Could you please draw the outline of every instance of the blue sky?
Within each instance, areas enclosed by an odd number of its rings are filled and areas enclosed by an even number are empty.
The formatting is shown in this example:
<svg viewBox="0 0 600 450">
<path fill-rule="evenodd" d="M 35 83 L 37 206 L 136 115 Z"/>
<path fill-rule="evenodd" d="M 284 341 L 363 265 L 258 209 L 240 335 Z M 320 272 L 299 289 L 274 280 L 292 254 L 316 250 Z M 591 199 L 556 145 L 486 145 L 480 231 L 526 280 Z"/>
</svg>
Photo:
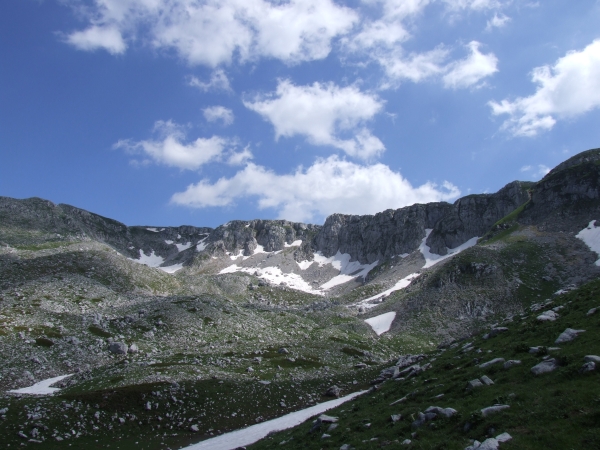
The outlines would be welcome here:
<svg viewBox="0 0 600 450">
<path fill-rule="evenodd" d="M 279 218 L 320 224 L 329 213 L 369 214 L 418 202 L 449 201 L 470 193 L 494 192 L 513 179 L 536 180 L 552 167 L 575 153 L 600 146 L 600 1 L 457 0 L 3 0 L 0 6 L 0 195 L 22 198 L 36 196 L 80 207 L 130 224 L 216 226 L 233 219 Z"/>
</svg>

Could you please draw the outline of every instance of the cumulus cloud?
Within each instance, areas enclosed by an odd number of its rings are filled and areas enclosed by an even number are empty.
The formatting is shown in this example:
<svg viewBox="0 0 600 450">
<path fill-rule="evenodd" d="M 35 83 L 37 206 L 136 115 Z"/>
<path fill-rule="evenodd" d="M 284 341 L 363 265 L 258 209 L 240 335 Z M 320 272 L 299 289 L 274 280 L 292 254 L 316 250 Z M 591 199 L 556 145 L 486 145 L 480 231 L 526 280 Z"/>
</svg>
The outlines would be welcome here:
<svg viewBox="0 0 600 450">
<path fill-rule="evenodd" d="M 523 166 L 520 170 L 524 173 L 529 173 L 533 179 L 540 179 L 550 172 L 551 169 L 545 165 L 539 163 L 536 167 L 529 165 Z"/>
<path fill-rule="evenodd" d="M 383 102 L 377 96 L 364 93 L 354 86 L 340 87 L 332 83 L 321 84 L 317 82 L 311 85 L 297 86 L 288 80 L 280 80 L 274 93 L 258 96 L 253 100 L 244 102 L 246 107 L 260 114 L 274 126 L 276 138 L 303 135 L 314 145 L 328 145 L 341 149 L 349 155 L 360 158 L 367 159 L 376 156 L 385 150 L 384 144 L 365 127 L 365 122 L 371 119 L 383 109 Z M 345 133 L 353 135 L 348 139 L 339 137 Z"/>
<path fill-rule="evenodd" d="M 495 13 L 493 17 L 487 21 L 486 30 L 486 31 L 490 31 L 495 28 L 501 28 L 503 27 L 511 21 L 511 18 L 501 13 L 502 14 Z"/>
<path fill-rule="evenodd" d="M 504 4 L 508 3 L 508 1 L 503 2 L 499 0 L 442 0 L 450 10 L 458 11 L 463 10 L 478 10 L 495 9 L 500 8 Z"/>
<path fill-rule="evenodd" d="M 208 122 L 215 122 L 221 120 L 224 126 L 231 125 L 234 121 L 234 116 L 233 111 L 229 109 L 222 106 L 211 106 L 203 109 L 203 114 L 205 118 Z"/>
<path fill-rule="evenodd" d="M 188 77 L 188 84 L 201 90 L 205 92 L 212 91 L 231 91 L 231 88 L 229 80 L 225 72 L 221 69 L 216 69 L 211 75 L 210 80 L 206 82 L 202 81 L 196 77 L 192 76 Z"/>
<path fill-rule="evenodd" d="M 541 132 L 550 130 L 555 124 L 558 119 L 573 118 L 600 107 L 600 39 L 594 41 L 581 51 L 570 51 L 565 56 L 558 59 L 552 67 L 548 65 L 535 68 L 532 72 L 532 81 L 538 85 L 535 93 L 527 97 L 519 97 L 514 100 L 505 99 L 499 102 L 493 101 L 489 103 L 494 115 L 508 115 L 509 117 L 503 124 L 503 128 L 516 136 L 534 136 Z"/>
<path fill-rule="evenodd" d="M 91 51 L 103 49 L 112 54 L 121 54 L 125 52 L 127 46 L 120 32 L 116 27 L 110 26 L 96 26 L 94 25 L 82 31 L 72 33 L 66 37 L 66 42 L 81 50 Z"/>
<path fill-rule="evenodd" d="M 497 57 L 492 53 L 484 54 L 479 51 L 480 43 L 476 41 L 471 41 L 467 46 L 471 53 L 464 59 L 451 63 L 446 67 L 447 72 L 443 77 L 443 82 L 446 87 L 455 88 L 463 88 L 475 85 L 485 78 L 498 71 L 497 67 L 498 61 Z"/>
<path fill-rule="evenodd" d="M 392 171 L 388 166 L 382 164 L 362 165 L 348 162 L 333 155 L 326 159 L 319 159 L 308 168 L 299 167 L 293 174 L 279 175 L 264 167 L 250 163 L 243 169 L 230 178 L 222 178 L 213 183 L 208 180 L 203 180 L 172 196 L 172 203 L 198 208 L 229 206 L 242 199 L 257 198 L 259 209 L 271 208 L 276 210 L 280 218 L 297 221 L 310 221 L 316 218 L 320 219 L 332 213 L 361 214 L 371 214 L 390 208 L 398 208 L 416 203 L 451 200 L 459 196 L 460 192 L 457 187 L 446 181 L 441 187 L 429 182 L 414 188 L 400 173 Z"/>
<path fill-rule="evenodd" d="M 118 47 L 101 44 L 107 42 L 95 37 L 95 30 L 113 30 L 115 35 L 127 34 L 132 39 L 140 38 L 157 49 L 173 50 L 183 59 L 194 65 L 200 64 L 212 67 L 230 63 L 236 55 L 243 61 L 257 59 L 262 57 L 278 59 L 291 64 L 299 62 L 325 58 L 330 52 L 332 39 L 348 32 L 359 19 L 358 14 L 350 8 L 336 4 L 333 0 L 290 0 L 285 2 L 262 0 L 205 0 L 200 2 L 195 0 L 93 0 L 93 6 L 89 15 L 90 27 L 82 31 L 77 31 L 68 36 L 67 41 L 84 51 L 99 48 L 114 49 Z M 77 45 L 87 35 L 90 45 Z M 120 52 L 125 50 L 123 42 Z"/>
<path fill-rule="evenodd" d="M 226 151 L 232 151 L 233 146 L 230 140 L 217 136 L 209 138 L 199 138 L 193 141 L 186 142 L 185 128 L 170 121 L 157 121 L 154 128 L 159 138 L 139 141 L 125 140 L 120 140 L 112 147 L 122 149 L 133 155 L 141 155 L 144 159 L 135 161 L 142 164 L 154 163 L 182 169 L 195 170 L 208 163 L 220 159 Z"/>
</svg>

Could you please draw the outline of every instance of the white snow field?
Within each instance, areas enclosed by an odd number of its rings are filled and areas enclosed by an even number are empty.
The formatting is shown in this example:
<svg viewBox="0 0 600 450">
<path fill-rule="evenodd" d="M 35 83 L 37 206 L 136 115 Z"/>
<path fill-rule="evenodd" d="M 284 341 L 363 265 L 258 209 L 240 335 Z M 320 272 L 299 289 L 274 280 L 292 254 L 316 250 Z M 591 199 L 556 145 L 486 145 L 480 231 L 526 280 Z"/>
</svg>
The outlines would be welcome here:
<svg viewBox="0 0 600 450">
<path fill-rule="evenodd" d="M 386 332 L 390 329 L 392 323 L 396 316 L 396 312 L 389 312 L 365 320 L 365 322 L 371 326 L 373 330 L 378 336 Z"/>
<path fill-rule="evenodd" d="M 350 307 L 362 306 L 368 309 L 373 307 L 378 306 L 378 303 L 370 303 L 373 301 L 387 296 L 394 292 L 406 288 L 409 284 L 421 274 L 416 273 L 412 273 L 398 281 L 395 285 L 388 289 L 380 293 L 351 305 Z"/>
<path fill-rule="evenodd" d="M 326 258 L 320 253 L 315 253 L 313 261 L 303 261 L 298 264 L 301 270 L 305 270 L 315 262 L 321 267 L 326 264 L 330 264 L 336 269 L 340 271 L 340 274 L 334 277 L 316 289 L 303 279 L 301 275 L 294 273 L 284 273 L 277 267 L 268 267 L 264 268 L 256 267 L 242 267 L 234 264 L 220 271 L 220 274 L 240 272 L 255 274 L 260 278 L 276 284 L 284 282 L 291 288 L 313 294 L 320 295 L 324 295 L 324 292 L 338 285 L 345 283 L 358 277 L 365 276 L 378 264 L 378 260 L 371 264 L 361 264 L 357 261 L 350 262 L 351 256 L 348 254 L 341 254 L 338 250 L 338 253 L 332 257 Z M 263 246 L 259 245 L 254 251 L 254 255 L 263 253 L 268 254 L 277 254 L 282 251 L 266 252 Z M 231 260 L 236 260 L 242 255 L 241 251 L 236 255 L 230 255 Z M 300 245 L 302 241 L 296 241 L 291 244 L 287 245 L 288 247 Z M 244 256 L 243 260 L 251 258 Z"/>
<path fill-rule="evenodd" d="M 359 391 L 341 398 L 318 404 L 300 411 L 294 412 L 278 418 L 221 435 L 184 448 L 183 450 L 230 450 L 251 444 L 267 436 L 270 432 L 284 430 L 300 424 L 304 422 L 308 419 L 346 402 L 366 392 L 367 391 Z"/>
<path fill-rule="evenodd" d="M 600 227 L 596 227 L 596 220 L 591 220 L 587 227 L 580 231 L 576 236 L 578 238 L 582 240 L 592 251 L 596 252 L 599 257 L 600 255 Z M 600 258 L 595 263 L 595 265 L 600 266 Z"/>
<path fill-rule="evenodd" d="M 432 266 L 442 261 L 459 253 L 464 250 L 473 246 L 477 243 L 479 237 L 474 237 L 457 247 L 452 249 L 447 248 L 448 252 L 446 255 L 440 255 L 434 254 L 430 252 L 430 247 L 426 245 L 426 241 L 428 237 L 432 231 L 432 229 L 426 229 L 426 235 L 423 239 L 419 249 L 426 261 L 426 263 L 423 268 L 433 267 Z"/>
<path fill-rule="evenodd" d="M 136 260 L 137 259 L 129 259 L 135 262 L 146 265 L 150 267 L 157 267 L 161 265 L 165 260 L 160 256 L 155 254 L 153 249 L 150 255 L 145 255 L 142 249 L 140 249 L 140 258 Z"/>
<path fill-rule="evenodd" d="M 68 374 L 44 380 L 37 383 L 31 386 L 19 389 L 6 391 L 9 393 L 19 394 L 40 395 L 52 395 L 60 390 L 60 388 L 51 388 L 50 386 L 64 379 L 73 375 L 74 374 Z"/>
<path fill-rule="evenodd" d="M 258 277 L 274 284 L 279 284 L 283 281 L 290 288 L 317 295 L 323 295 L 322 291 L 312 288 L 300 275 L 293 273 L 283 273 L 279 267 L 267 267 L 263 268 L 253 267 L 241 267 L 235 264 L 220 271 L 219 274 L 242 272 L 250 274 L 257 274 Z"/>
<path fill-rule="evenodd" d="M 179 252 L 181 252 L 188 249 L 192 247 L 192 243 L 190 242 L 189 242 L 185 244 L 175 244 L 177 247 Z"/>
<path fill-rule="evenodd" d="M 340 270 L 340 274 L 320 286 L 321 289 L 326 290 L 336 286 L 347 282 L 359 277 L 364 277 L 378 264 L 378 260 L 371 264 L 361 264 L 357 261 L 350 262 L 351 257 L 350 254 L 342 254 L 338 251 L 333 257 L 327 258 L 325 257 L 319 252 L 314 255 L 314 260 L 321 267 L 325 264 L 330 264 L 336 269 Z"/>
<path fill-rule="evenodd" d="M 205 242 L 207 238 L 206 236 L 205 238 L 199 241 L 196 246 L 196 250 L 199 252 L 203 251 L 207 247 L 207 243 L 205 243 Z"/>
<path fill-rule="evenodd" d="M 302 245 L 302 240 L 296 240 L 290 244 L 284 243 L 284 246 L 287 248 L 291 247 L 300 246 Z"/>
<path fill-rule="evenodd" d="M 157 233 L 158 232 L 164 231 L 164 228 L 160 229 L 160 230 L 156 228 L 152 227 L 147 227 L 146 230 Z"/>
<path fill-rule="evenodd" d="M 160 267 L 157 268 L 167 273 L 173 274 L 174 273 L 183 268 L 183 263 L 179 263 L 181 264 L 170 265 L 172 266 Z"/>
</svg>

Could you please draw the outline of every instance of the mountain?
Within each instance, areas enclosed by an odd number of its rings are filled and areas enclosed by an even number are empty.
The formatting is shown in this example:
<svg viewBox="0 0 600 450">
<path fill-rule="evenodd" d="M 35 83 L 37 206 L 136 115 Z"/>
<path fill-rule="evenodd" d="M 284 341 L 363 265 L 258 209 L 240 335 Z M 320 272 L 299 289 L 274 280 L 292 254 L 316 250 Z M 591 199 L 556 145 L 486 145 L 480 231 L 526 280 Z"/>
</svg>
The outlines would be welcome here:
<svg viewBox="0 0 600 450">
<path fill-rule="evenodd" d="M 539 183 L 513 181 L 494 194 L 469 195 L 452 203 L 419 204 L 366 216 L 333 214 L 321 226 L 278 220 L 231 221 L 214 229 L 200 227 L 129 226 L 75 207 L 36 198 L 20 200 L 0 196 L 0 391 L 0 435 L 11 445 L 43 443 L 46 448 L 63 448 L 68 440 L 83 448 L 99 448 L 118 438 L 123 448 L 161 448 L 182 445 L 298 410 L 324 400 L 333 383 L 346 394 L 388 380 L 380 374 L 402 355 L 417 354 L 433 362 L 436 349 L 482 333 L 494 324 L 510 321 L 560 292 L 585 287 L 599 277 L 600 232 L 594 221 L 600 218 L 600 149 L 580 153 L 551 170 Z M 42 400 L 10 391 L 61 375 L 71 375 L 58 382 L 59 392 Z"/>
</svg>

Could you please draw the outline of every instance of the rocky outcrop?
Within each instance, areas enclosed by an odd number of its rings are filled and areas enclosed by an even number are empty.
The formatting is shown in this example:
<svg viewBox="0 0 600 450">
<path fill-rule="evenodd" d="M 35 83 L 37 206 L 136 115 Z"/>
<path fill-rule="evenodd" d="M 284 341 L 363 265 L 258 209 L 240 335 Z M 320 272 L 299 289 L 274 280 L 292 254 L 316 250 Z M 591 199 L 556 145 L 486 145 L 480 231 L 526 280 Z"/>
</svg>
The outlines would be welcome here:
<svg viewBox="0 0 600 450">
<path fill-rule="evenodd" d="M 591 219 L 600 219 L 600 148 L 583 152 L 562 163 L 548 173 L 543 179 L 538 182 L 532 190 L 531 199 L 519 216 L 519 222 L 525 224 L 536 224 L 541 230 L 554 231 L 568 231 L 577 232 L 586 227 Z"/>
<path fill-rule="evenodd" d="M 238 255 L 240 251 L 246 256 L 251 256 L 260 244 L 266 252 L 272 252 L 282 250 L 294 242 L 300 240 L 306 252 L 306 246 L 310 244 L 315 234 L 320 230 L 321 226 L 300 223 L 296 223 L 283 220 L 253 220 L 251 221 L 232 221 L 213 230 L 206 241 L 207 245 L 206 250 L 212 254 L 228 252 Z"/>
<path fill-rule="evenodd" d="M 338 252 L 351 254 L 352 258 L 363 263 L 370 263 L 413 252 L 418 248 L 426 234 L 427 229 L 433 229 L 426 242 L 433 253 L 445 255 L 448 248 L 455 248 L 473 237 L 481 236 L 496 222 L 528 200 L 527 190 L 532 184 L 516 181 L 509 184 L 495 194 L 470 195 L 457 200 L 454 204 L 440 203 L 418 204 L 395 210 L 387 210 L 375 215 L 355 216 L 336 214 L 328 217 L 323 227 L 315 238 L 315 248 L 326 256 L 333 256 Z"/>
</svg>

